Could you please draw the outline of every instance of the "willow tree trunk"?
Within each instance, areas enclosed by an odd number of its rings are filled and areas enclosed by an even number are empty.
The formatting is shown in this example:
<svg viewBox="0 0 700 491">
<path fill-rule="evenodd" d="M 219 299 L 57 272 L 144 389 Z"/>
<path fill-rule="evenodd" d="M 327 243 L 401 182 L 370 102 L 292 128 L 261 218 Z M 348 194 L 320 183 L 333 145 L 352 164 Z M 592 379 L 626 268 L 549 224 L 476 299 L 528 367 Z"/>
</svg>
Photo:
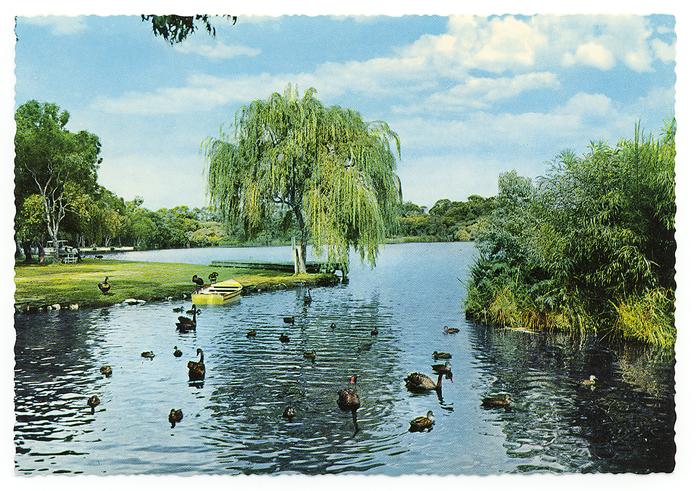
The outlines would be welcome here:
<svg viewBox="0 0 700 491">
<path fill-rule="evenodd" d="M 302 239 L 301 244 L 294 246 L 293 251 L 294 268 L 295 274 L 303 274 L 307 272 L 306 267 L 306 242 Z"/>
<path fill-rule="evenodd" d="M 301 235 L 300 243 L 297 246 L 296 242 L 293 249 L 293 257 L 295 274 L 304 274 L 307 272 L 306 267 L 306 252 L 308 240 L 308 234 L 305 227 L 305 223 L 302 211 L 301 210 L 301 205 L 293 207 L 293 211 L 298 224 Z"/>
</svg>

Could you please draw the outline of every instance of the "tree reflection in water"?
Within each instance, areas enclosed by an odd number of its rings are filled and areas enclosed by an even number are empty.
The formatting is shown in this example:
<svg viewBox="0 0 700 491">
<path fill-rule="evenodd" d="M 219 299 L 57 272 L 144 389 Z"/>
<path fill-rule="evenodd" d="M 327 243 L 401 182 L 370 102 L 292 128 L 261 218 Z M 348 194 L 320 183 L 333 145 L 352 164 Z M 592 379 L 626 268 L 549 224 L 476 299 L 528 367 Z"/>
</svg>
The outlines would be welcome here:
<svg viewBox="0 0 700 491">
<path fill-rule="evenodd" d="M 477 388 L 484 394 L 506 392 L 513 396 L 512 411 L 494 411 L 493 423 L 501 429 L 506 438 L 505 446 L 509 456 L 526 459 L 529 463 L 518 467 L 519 471 L 647 472 L 671 472 L 674 467 L 675 445 L 673 439 L 673 425 L 675 421 L 674 396 L 672 390 L 674 371 L 667 354 L 641 347 L 606 344 L 593 337 L 578 340 L 564 334 L 550 333 L 533 333 L 475 325 L 470 334 L 470 340 L 477 356 L 481 376 Z M 595 374 L 598 380 L 594 387 L 583 386 L 581 381 Z M 581 449 L 572 453 L 571 447 Z"/>
</svg>

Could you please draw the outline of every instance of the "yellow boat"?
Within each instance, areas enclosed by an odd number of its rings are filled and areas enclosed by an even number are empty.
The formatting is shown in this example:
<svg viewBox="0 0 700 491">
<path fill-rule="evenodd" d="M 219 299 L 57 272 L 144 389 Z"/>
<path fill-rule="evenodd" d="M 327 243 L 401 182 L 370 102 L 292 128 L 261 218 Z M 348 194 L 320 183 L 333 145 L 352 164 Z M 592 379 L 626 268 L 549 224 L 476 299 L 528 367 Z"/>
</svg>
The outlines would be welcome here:
<svg viewBox="0 0 700 491">
<path fill-rule="evenodd" d="M 223 304 L 241 294 L 243 287 L 238 281 L 232 279 L 209 285 L 198 292 L 192 294 L 192 302 L 197 305 L 204 305 L 208 304 L 213 305 Z"/>
</svg>

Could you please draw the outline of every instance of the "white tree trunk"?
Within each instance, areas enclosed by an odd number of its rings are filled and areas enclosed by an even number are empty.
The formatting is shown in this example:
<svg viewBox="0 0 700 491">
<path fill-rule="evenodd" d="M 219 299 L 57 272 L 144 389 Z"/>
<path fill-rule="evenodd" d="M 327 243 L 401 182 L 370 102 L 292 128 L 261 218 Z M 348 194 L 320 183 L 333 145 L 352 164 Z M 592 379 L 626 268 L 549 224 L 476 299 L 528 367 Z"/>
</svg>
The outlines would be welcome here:
<svg viewBox="0 0 700 491">
<path fill-rule="evenodd" d="M 293 249 L 293 254 L 294 266 L 295 274 L 304 274 L 308 271 L 306 271 L 305 244 L 300 245 L 295 245 Z"/>
</svg>

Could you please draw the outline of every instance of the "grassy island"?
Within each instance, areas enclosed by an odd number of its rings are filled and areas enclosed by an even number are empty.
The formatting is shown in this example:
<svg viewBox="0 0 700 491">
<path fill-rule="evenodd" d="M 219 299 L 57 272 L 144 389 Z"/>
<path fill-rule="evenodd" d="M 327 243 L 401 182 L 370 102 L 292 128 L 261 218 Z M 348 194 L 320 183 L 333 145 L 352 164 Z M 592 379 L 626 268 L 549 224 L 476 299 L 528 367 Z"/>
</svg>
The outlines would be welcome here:
<svg viewBox="0 0 700 491">
<path fill-rule="evenodd" d="M 138 262 L 115 260 L 86 259 L 77 264 L 24 265 L 18 263 L 15 268 L 15 305 L 19 310 L 35 309 L 59 303 L 64 309 L 71 304 L 78 304 L 80 308 L 110 306 L 131 298 L 149 301 L 161 300 L 167 297 L 182 298 L 182 294 L 191 294 L 193 290 L 191 279 L 194 274 L 205 277 L 214 269 L 210 266 L 176 263 Z M 244 293 L 259 290 L 268 290 L 303 285 L 326 285 L 335 283 L 338 279 L 332 274 L 293 274 L 276 271 L 224 268 L 218 269 L 219 281 L 235 277 L 244 287 Z M 102 295 L 96 285 L 108 275 L 112 288 L 108 295 Z"/>
</svg>

